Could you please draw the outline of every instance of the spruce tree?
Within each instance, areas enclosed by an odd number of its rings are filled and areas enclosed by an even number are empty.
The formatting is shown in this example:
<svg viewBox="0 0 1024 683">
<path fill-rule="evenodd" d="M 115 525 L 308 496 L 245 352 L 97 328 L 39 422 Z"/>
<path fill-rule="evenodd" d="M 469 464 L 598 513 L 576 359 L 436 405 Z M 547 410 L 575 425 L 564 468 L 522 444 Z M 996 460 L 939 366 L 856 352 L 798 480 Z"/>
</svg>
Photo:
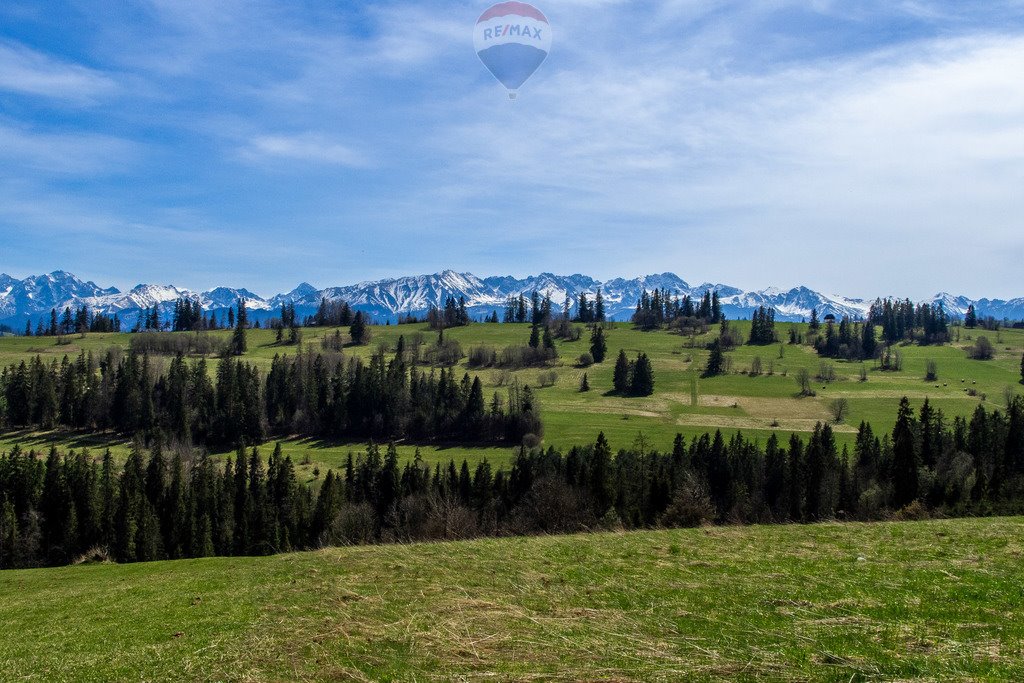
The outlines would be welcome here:
<svg viewBox="0 0 1024 683">
<path fill-rule="evenodd" d="M 595 299 L 593 317 L 594 322 L 599 323 L 604 323 L 606 320 L 605 307 L 601 289 L 599 288 L 596 294 Z"/>
<path fill-rule="evenodd" d="M 362 311 L 357 311 L 350 327 L 350 336 L 353 344 L 358 345 L 362 345 L 365 343 L 366 333 L 366 323 Z"/>
<path fill-rule="evenodd" d="M 904 397 L 900 402 L 896 424 L 893 430 L 892 440 L 893 458 L 893 488 L 894 501 L 897 506 L 902 508 L 915 500 L 918 495 L 918 464 L 915 449 L 915 425 L 908 399 Z"/>
<path fill-rule="evenodd" d="M 630 386 L 630 365 L 624 350 L 620 350 L 616 362 L 613 374 L 613 386 L 615 391 L 622 394 L 628 393 Z"/>
<path fill-rule="evenodd" d="M 247 324 L 247 317 L 244 300 L 239 299 L 238 304 L 238 315 L 234 317 L 236 323 L 230 347 L 231 355 L 240 356 L 245 354 L 247 350 L 246 330 Z M 229 311 L 229 318 L 231 316 Z"/>
<path fill-rule="evenodd" d="M 638 396 L 648 396 L 654 393 L 654 377 L 653 368 L 648 356 L 644 353 L 640 353 L 633 367 L 631 382 L 631 394 Z"/>
<path fill-rule="evenodd" d="M 583 373 L 580 384 L 579 392 L 583 393 L 590 391 L 590 387 L 587 373 Z"/>
<path fill-rule="evenodd" d="M 538 325 L 534 324 L 531 329 L 531 333 L 529 341 L 529 346 L 535 349 L 539 348 L 540 344 L 540 338 Z"/>
<path fill-rule="evenodd" d="M 606 357 L 607 351 L 607 343 L 604 334 L 602 325 L 595 325 L 592 332 L 591 337 L 590 353 L 595 363 L 602 363 Z M 1024 372 L 1024 362 L 1022 362 L 1022 372 Z"/>
<path fill-rule="evenodd" d="M 978 320 L 974 304 L 970 304 L 966 312 L 964 322 L 964 326 L 969 329 L 973 329 L 977 326 Z"/>
<path fill-rule="evenodd" d="M 713 377 L 722 374 L 724 370 L 725 361 L 721 346 L 720 340 L 716 338 L 711 344 L 709 356 L 704 373 L 704 377 Z"/>
</svg>

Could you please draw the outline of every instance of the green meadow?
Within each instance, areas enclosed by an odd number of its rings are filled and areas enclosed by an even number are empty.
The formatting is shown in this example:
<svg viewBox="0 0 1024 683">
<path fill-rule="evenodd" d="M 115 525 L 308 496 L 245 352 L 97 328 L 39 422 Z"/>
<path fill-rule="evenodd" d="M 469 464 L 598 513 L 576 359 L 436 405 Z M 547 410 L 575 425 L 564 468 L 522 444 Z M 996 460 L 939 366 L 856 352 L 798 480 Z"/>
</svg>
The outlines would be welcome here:
<svg viewBox="0 0 1024 683">
<path fill-rule="evenodd" d="M 1016 518 L 899 523 L 712 528 L 556 537 L 508 538 L 451 543 L 344 548 L 261 558 L 220 558 L 125 565 L 89 565 L 0 572 L 0 679 L 15 681 L 525 681 L 895 681 L 1018 681 L 1024 679 L 1024 521 Z"/>
<path fill-rule="evenodd" d="M 540 367 L 513 371 L 520 382 L 536 387 L 545 426 L 544 444 L 562 448 L 593 441 L 602 430 L 614 448 L 628 447 L 642 436 L 652 448 L 667 449 L 678 432 L 690 436 L 720 429 L 766 439 L 770 433 L 809 433 L 816 423 L 834 420 L 829 406 L 834 399 L 847 399 L 850 409 L 843 422 L 834 425 L 840 444 L 850 444 L 860 420 L 869 421 L 877 432 L 891 430 L 900 398 L 906 395 L 916 408 L 927 398 L 949 417 L 970 415 L 979 404 L 1002 408 L 1007 392 L 1021 392 L 1020 365 L 1024 347 L 1024 330 L 992 331 L 955 329 L 956 342 L 942 346 L 901 345 L 902 371 L 883 371 L 866 362 L 867 381 L 860 381 L 862 363 L 825 360 L 805 345 L 741 346 L 727 353 L 732 371 L 714 378 L 701 378 L 707 359 L 706 345 L 718 331 L 714 326 L 706 336 L 691 338 L 665 331 L 642 332 L 620 322 L 607 331 L 608 357 L 602 364 L 580 369 L 575 360 L 589 349 L 589 332 L 576 342 L 557 341 L 559 359 L 551 368 L 558 374 L 555 386 L 539 387 Z M 85 350 L 100 354 L 111 347 L 128 348 L 129 334 L 92 334 L 68 337 L 62 346 L 52 338 L 0 337 L 0 363 L 6 365 L 36 356 L 58 360 Z M 651 358 L 656 378 L 655 395 L 639 399 L 611 394 L 614 359 L 620 348 L 633 358 L 642 350 Z M 337 443 L 297 437 L 280 439 L 284 450 L 309 473 L 338 467 L 350 453 L 366 449 L 364 443 Z M 399 446 L 402 455 L 411 459 L 418 448 L 424 461 L 434 463 L 488 460 L 499 465 L 508 462 L 515 450 L 509 447 L 488 448 L 404 443 Z M 17 442 L 34 447 L 112 448 L 117 456 L 126 452 L 129 444 L 112 436 L 57 433 L 0 435 L 0 449 Z M 458 340 L 465 352 L 480 344 L 497 347 L 526 344 L 530 326 L 510 324 L 476 324 L 445 331 L 447 338 Z M 429 345 L 437 336 L 424 325 L 374 326 L 369 345 L 345 348 L 345 354 L 367 358 L 379 348 L 393 350 L 400 336 L 420 335 Z M 247 360 L 268 369 L 275 354 L 294 354 L 297 347 L 277 344 L 273 330 L 249 330 Z M 794 376 L 801 367 L 818 376 L 823 362 L 834 367 L 836 381 L 813 380 L 816 396 L 800 398 Z M 486 394 L 503 391 L 501 372 L 493 369 L 470 370 L 464 358 L 458 369 L 482 376 Z M 969 359 L 966 349 L 984 334 L 996 347 L 996 358 L 985 361 Z M 303 328 L 301 343 L 317 351 L 324 336 L 334 336 L 336 329 Z M 938 381 L 924 381 L 928 360 L 938 365 Z M 747 374 L 757 356 L 765 373 L 757 377 Z M 585 371 L 592 390 L 581 394 L 578 384 Z M 776 324 L 780 338 L 787 339 L 790 323 Z M 749 322 L 734 322 L 747 337 Z M 210 357 L 210 373 L 214 372 L 217 359 Z M 806 325 L 797 324 L 800 333 L 806 333 Z M 229 331 L 211 333 L 228 338 Z M 167 360 L 156 357 L 157 367 Z"/>
</svg>

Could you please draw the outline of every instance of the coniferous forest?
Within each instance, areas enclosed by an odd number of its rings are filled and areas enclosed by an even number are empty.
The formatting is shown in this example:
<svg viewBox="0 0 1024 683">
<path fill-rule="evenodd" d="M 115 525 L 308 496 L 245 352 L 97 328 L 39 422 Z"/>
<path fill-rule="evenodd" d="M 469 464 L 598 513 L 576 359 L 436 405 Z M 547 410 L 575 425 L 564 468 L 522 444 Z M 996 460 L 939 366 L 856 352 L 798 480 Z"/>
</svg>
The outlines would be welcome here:
<svg viewBox="0 0 1024 683">
<path fill-rule="evenodd" d="M 786 523 L 834 519 L 871 520 L 892 517 L 1024 512 L 1024 398 L 1017 397 L 1005 412 L 977 409 L 972 418 L 948 420 L 927 401 L 915 415 L 904 398 L 893 432 L 880 435 L 862 423 L 852 450 L 838 448 L 830 425 L 819 424 L 809 438 L 771 436 L 764 444 L 736 435 L 704 434 L 689 441 L 678 435 L 670 452 L 652 451 L 643 439 L 614 454 L 601 433 L 593 444 L 562 451 L 522 447 L 509 470 L 494 471 L 488 463 L 428 467 L 418 456 L 402 466 L 395 448 L 371 446 L 364 455 L 350 456 L 341 472 L 328 471 L 316 490 L 297 481 L 293 462 L 276 448 L 267 460 L 258 447 L 242 448 L 222 463 L 180 443 L 170 448 L 157 436 L 147 454 L 139 441 L 122 467 L 115 466 L 109 451 L 98 460 L 85 451 L 41 454 L 16 447 L 0 457 L 0 568 L 60 565 L 93 553 L 123 562 L 217 555 L 258 555 L 331 545 L 609 529 L 692 526 L 707 523 Z M 460 387 L 448 380 L 449 391 Z"/>
</svg>

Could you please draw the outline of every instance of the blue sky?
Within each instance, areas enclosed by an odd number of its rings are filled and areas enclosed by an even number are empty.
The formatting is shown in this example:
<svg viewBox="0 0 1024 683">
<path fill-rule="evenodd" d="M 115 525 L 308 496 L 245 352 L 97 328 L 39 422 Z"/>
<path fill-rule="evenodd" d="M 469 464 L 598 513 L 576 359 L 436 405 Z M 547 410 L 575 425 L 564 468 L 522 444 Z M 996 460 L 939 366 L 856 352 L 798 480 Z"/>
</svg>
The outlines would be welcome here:
<svg viewBox="0 0 1024 683">
<path fill-rule="evenodd" d="M 0 271 L 20 276 L 62 268 L 106 285 L 129 286 L 142 281 L 205 288 L 216 285 L 247 286 L 264 295 L 289 289 L 302 280 L 321 286 L 452 268 L 485 275 L 584 272 L 600 279 L 672 270 L 694 283 L 712 279 L 747 288 L 803 284 L 841 294 L 927 296 L 943 289 L 978 297 L 1024 296 L 1024 1 L 836 1 L 554 0 L 536 3 L 551 20 L 555 42 L 549 59 L 512 104 L 473 54 L 471 29 L 488 2 L 243 2 L 234 0 L 40 1 L 5 0 L 0 5 Z"/>
</svg>

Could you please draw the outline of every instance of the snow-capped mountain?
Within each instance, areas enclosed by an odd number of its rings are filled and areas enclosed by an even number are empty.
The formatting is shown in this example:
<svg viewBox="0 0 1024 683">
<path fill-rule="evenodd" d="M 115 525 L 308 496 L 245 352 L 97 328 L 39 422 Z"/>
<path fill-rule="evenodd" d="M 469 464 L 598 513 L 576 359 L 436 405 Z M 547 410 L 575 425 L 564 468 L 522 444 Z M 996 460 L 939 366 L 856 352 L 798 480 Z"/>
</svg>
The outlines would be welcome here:
<svg viewBox="0 0 1024 683">
<path fill-rule="evenodd" d="M 643 291 L 666 290 L 673 295 L 699 297 L 710 290 L 718 292 L 724 314 L 733 319 L 748 318 L 760 305 L 774 310 L 779 321 L 797 321 L 808 318 L 813 308 L 822 316 L 864 318 L 872 301 L 825 294 L 801 286 L 786 290 L 772 287 L 758 291 L 746 291 L 722 283 L 705 283 L 693 286 L 671 272 L 628 279 L 618 278 L 602 282 L 583 274 L 559 275 L 548 273 L 522 278 L 507 276 L 485 277 L 448 270 L 431 275 L 409 276 L 319 289 L 305 282 L 289 292 L 264 298 L 245 288 L 219 287 L 202 293 L 171 285 L 140 284 L 125 292 L 99 286 L 62 271 L 19 279 L 0 273 L 0 322 L 20 332 L 28 319 L 34 323 L 49 316 L 49 310 L 86 306 L 94 312 L 119 315 L 124 326 L 132 326 L 142 310 L 157 306 L 164 318 L 168 319 L 178 298 L 198 299 L 204 310 L 222 315 L 242 297 L 253 320 L 265 320 L 276 315 L 283 304 L 294 304 L 300 318 L 313 313 L 322 299 L 343 300 L 381 322 L 409 313 L 422 314 L 432 306 L 442 306 L 446 297 L 463 297 L 472 316 L 482 317 L 496 311 L 501 312 L 508 299 L 537 292 L 549 296 L 559 310 L 567 298 L 573 304 L 582 292 L 592 300 L 600 288 L 609 318 L 623 320 L 630 318 Z M 939 293 L 926 303 L 940 303 L 951 316 L 960 317 L 972 303 L 980 316 L 1016 320 L 1024 320 L 1024 297 L 1010 300 L 978 299 Z"/>
<path fill-rule="evenodd" d="M 70 301 L 117 294 L 117 288 L 102 288 L 92 282 L 84 282 L 72 274 L 62 271 L 55 271 L 47 275 L 31 276 L 22 280 L 17 280 L 5 274 L 0 274 L 0 321 L 25 315 L 46 311 Z"/>
</svg>

